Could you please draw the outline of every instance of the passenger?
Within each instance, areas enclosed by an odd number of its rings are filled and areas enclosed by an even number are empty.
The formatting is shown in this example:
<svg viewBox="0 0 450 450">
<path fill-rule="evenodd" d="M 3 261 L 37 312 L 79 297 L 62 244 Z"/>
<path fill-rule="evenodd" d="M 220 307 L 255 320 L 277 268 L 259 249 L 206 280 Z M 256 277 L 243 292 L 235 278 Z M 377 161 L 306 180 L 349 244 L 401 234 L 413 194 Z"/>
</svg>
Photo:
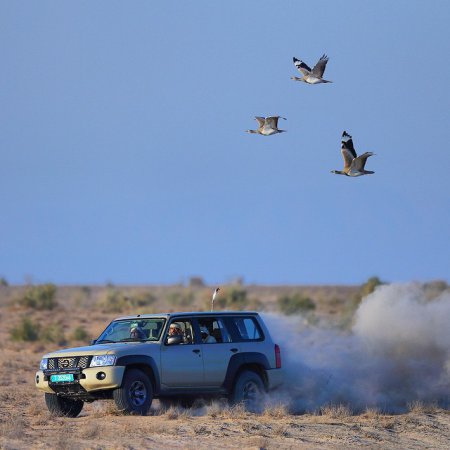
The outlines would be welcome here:
<svg viewBox="0 0 450 450">
<path fill-rule="evenodd" d="M 203 343 L 215 343 L 217 342 L 215 338 L 209 334 L 207 327 L 203 326 L 200 327 L 200 328 L 202 340 Z"/>
<path fill-rule="evenodd" d="M 130 337 L 134 339 L 141 340 L 146 339 L 146 336 L 144 331 L 138 326 L 134 326 L 130 331 Z"/>
</svg>

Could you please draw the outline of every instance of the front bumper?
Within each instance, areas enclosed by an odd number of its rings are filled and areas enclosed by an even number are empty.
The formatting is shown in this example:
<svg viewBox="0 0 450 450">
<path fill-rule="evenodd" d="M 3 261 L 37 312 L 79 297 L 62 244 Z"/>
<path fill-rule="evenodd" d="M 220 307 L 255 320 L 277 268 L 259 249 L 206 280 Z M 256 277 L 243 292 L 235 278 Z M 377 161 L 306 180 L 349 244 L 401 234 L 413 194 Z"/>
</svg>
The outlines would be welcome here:
<svg viewBox="0 0 450 450">
<path fill-rule="evenodd" d="M 103 367 L 97 367 L 87 368 L 80 371 L 70 371 L 70 370 L 62 372 L 52 371 L 45 371 L 40 370 L 36 372 L 35 379 L 35 386 L 41 391 L 49 393 L 55 393 L 55 390 L 51 387 L 56 387 L 74 385 L 80 385 L 87 393 L 101 390 L 114 389 L 121 386 L 123 375 L 125 370 L 125 366 L 105 366 Z M 75 380 L 73 382 L 55 383 L 50 383 L 50 375 L 58 373 L 74 373 Z M 104 379 L 99 379 L 98 374 L 102 372 L 105 374 Z"/>
</svg>

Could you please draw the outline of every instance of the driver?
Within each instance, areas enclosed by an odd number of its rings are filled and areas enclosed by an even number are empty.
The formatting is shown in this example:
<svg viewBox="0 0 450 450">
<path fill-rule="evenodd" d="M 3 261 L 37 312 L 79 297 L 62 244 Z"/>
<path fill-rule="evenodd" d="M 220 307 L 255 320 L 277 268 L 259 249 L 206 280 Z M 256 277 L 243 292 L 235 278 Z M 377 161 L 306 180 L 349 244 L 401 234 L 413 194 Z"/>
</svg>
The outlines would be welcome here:
<svg viewBox="0 0 450 450">
<path fill-rule="evenodd" d="M 180 325 L 177 323 L 175 322 L 170 325 L 168 335 L 170 336 L 174 336 L 179 335 L 183 337 L 183 332 Z"/>
</svg>

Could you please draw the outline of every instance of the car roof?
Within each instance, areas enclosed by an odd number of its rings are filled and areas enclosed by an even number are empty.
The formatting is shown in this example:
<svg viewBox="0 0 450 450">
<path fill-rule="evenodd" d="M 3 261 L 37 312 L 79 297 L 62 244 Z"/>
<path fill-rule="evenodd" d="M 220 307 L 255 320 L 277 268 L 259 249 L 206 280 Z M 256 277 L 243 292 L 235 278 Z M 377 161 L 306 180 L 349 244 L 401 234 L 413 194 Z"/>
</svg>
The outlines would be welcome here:
<svg viewBox="0 0 450 450">
<path fill-rule="evenodd" d="M 241 315 L 258 315 L 257 311 L 195 311 L 193 312 L 173 312 L 167 313 L 145 314 L 141 314 L 125 316 L 119 317 L 113 320 L 139 319 L 156 318 L 160 318 L 169 319 L 173 317 L 179 318 L 197 316 L 195 317 L 210 316 L 221 316 L 234 315 L 232 316 Z"/>
</svg>

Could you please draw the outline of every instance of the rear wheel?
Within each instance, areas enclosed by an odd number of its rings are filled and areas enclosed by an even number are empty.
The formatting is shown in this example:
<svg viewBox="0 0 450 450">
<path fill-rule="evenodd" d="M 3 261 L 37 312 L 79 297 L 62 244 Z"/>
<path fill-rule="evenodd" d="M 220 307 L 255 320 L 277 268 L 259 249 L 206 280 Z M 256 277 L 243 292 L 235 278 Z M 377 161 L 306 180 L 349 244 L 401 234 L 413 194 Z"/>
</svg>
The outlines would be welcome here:
<svg viewBox="0 0 450 450">
<path fill-rule="evenodd" d="M 59 396 L 55 394 L 45 393 L 45 399 L 46 405 L 51 414 L 55 416 L 64 417 L 77 417 L 81 411 L 83 407 L 84 403 L 80 400 L 76 400 Z"/>
<path fill-rule="evenodd" d="M 232 393 L 230 397 L 231 404 L 243 403 L 246 410 L 253 411 L 260 409 L 263 396 L 265 391 L 263 382 L 260 376 L 252 371 L 246 370 L 240 373 L 235 381 Z"/>
<path fill-rule="evenodd" d="M 147 375 L 139 369 L 131 369 L 126 371 L 121 387 L 113 391 L 113 397 L 117 407 L 120 411 L 131 414 L 146 415 L 151 405 L 153 397 L 153 390 L 152 385 Z"/>
</svg>

